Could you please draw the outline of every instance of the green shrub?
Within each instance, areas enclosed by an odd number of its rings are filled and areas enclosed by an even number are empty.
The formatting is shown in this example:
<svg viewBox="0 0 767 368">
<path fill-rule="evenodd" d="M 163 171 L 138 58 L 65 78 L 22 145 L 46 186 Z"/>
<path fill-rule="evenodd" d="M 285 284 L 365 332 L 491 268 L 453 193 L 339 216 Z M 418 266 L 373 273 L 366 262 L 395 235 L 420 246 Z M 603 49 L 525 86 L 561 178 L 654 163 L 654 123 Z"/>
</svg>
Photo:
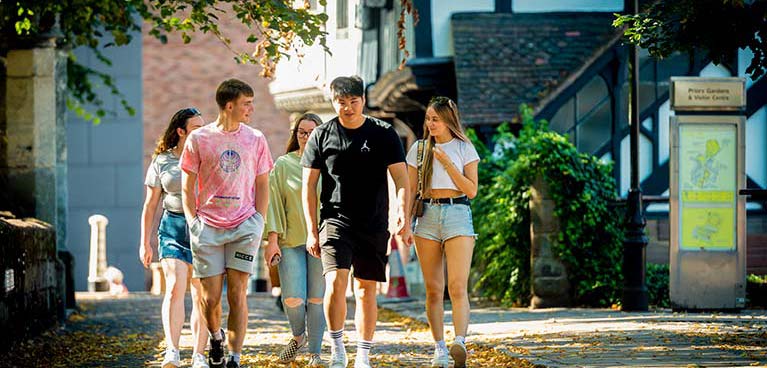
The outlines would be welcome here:
<svg viewBox="0 0 767 368">
<path fill-rule="evenodd" d="M 748 306 L 752 308 L 759 307 L 763 308 L 767 307 L 767 275 L 760 276 L 753 274 L 749 274 L 747 278 L 747 284 L 746 291 L 748 302 Z"/>
<path fill-rule="evenodd" d="M 523 126 L 518 138 L 511 134 L 507 124 L 502 125 L 494 138 L 495 148 L 492 153 L 476 139 L 476 135 L 470 132 L 481 156 L 478 197 L 472 203 L 478 235 L 474 265 L 479 274 L 475 286 L 485 295 L 508 304 L 526 305 L 530 299 L 530 239 L 529 196 L 531 183 L 539 174 L 548 183 L 556 206 L 555 215 L 560 219 L 560 232 L 553 251 L 568 268 L 574 303 L 581 305 L 608 306 L 617 300 L 622 282 L 621 269 L 621 218 L 609 204 L 615 197 L 615 183 L 611 174 L 612 165 L 600 162 L 595 156 L 579 153 L 566 137 L 549 130 L 545 121 L 534 121 L 531 108 L 523 107 L 521 111 Z"/>
<path fill-rule="evenodd" d="M 649 305 L 661 308 L 670 308 L 669 287 L 669 266 L 666 264 L 658 264 L 648 263 L 646 270 L 646 285 L 648 292 L 648 299 Z"/>
</svg>

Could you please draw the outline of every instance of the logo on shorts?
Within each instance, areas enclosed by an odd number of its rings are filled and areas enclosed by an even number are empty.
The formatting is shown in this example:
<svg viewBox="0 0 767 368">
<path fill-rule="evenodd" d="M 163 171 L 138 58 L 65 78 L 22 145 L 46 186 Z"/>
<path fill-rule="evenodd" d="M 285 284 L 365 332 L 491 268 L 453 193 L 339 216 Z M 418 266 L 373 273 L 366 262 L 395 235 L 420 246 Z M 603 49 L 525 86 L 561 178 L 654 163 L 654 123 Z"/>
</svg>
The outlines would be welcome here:
<svg viewBox="0 0 767 368">
<path fill-rule="evenodd" d="M 252 262 L 253 260 L 253 256 L 251 255 L 239 252 L 235 252 L 235 253 L 234 257 L 240 259 L 244 260 L 248 262 Z"/>
<path fill-rule="evenodd" d="M 239 168 L 241 164 L 241 160 L 240 156 L 236 151 L 232 150 L 225 150 L 221 155 L 219 159 L 219 165 L 221 169 L 225 172 L 230 173 L 235 171 Z"/>
<path fill-rule="evenodd" d="M 362 147 L 361 148 L 361 152 L 370 152 L 370 148 L 367 145 L 368 140 L 365 140 Z"/>
</svg>

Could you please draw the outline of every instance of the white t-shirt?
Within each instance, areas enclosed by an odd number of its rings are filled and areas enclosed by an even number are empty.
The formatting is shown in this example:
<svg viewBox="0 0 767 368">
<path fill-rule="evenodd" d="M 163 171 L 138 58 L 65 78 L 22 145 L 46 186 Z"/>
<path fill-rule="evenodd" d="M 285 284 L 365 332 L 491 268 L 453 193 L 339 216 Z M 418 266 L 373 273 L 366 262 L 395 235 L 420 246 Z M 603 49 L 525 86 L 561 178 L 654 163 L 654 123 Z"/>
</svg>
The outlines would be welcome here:
<svg viewBox="0 0 767 368">
<path fill-rule="evenodd" d="M 435 145 L 443 150 L 448 156 L 461 174 L 464 174 L 464 167 L 469 163 L 476 161 L 480 159 L 476 150 L 472 144 L 456 138 L 444 143 L 436 143 Z M 449 176 L 445 168 L 440 161 L 434 158 L 432 168 L 431 189 L 447 189 L 458 190 L 457 186 Z M 418 141 L 411 146 L 406 158 L 407 164 L 417 169 Z M 426 152 L 424 152 L 424 157 L 426 156 Z"/>
</svg>

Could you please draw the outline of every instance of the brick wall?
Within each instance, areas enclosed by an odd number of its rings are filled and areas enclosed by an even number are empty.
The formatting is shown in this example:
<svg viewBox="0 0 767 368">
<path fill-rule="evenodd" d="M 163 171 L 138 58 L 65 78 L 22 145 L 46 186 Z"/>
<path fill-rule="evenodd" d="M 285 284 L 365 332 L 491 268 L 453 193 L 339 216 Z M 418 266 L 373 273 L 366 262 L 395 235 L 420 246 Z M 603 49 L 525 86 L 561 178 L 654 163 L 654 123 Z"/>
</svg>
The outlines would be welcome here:
<svg viewBox="0 0 767 368">
<path fill-rule="evenodd" d="M 166 127 L 173 113 L 181 108 L 192 106 L 197 107 L 202 113 L 205 120 L 209 122 L 216 118 L 218 110 L 215 100 L 215 89 L 222 80 L 234 77 L 249 83 L 255 90 L 255 113 L 251 118 L 250 125 L 262 131 L 266 136 L 274 158 L 282 154 L 288 137 L 289 115 L 277 110 L 268 89 L 269 80 L 259 77 L 260 67 L 252 65 L 238 65 L 233 59 L 233 55 L 215 36 L 199 34 L 195 35 L 191 43 L 185 45 L 176 34 L 169 35 L 168 43 L 163 45 L 153 37 L 148 35 L 145 28 L 143 40 L 143 47 L 144 159 L 145 168 L 151 160 L 151 155 L 157 139 Z M 253 51 L 253 45 L 248 46 L 245 41 L 246 29 L 233 17 L 221 16 L 222 24 L 221 29 L 224 34 L 232 39 L 232 44 L 235 49 Z"/>
</svg>

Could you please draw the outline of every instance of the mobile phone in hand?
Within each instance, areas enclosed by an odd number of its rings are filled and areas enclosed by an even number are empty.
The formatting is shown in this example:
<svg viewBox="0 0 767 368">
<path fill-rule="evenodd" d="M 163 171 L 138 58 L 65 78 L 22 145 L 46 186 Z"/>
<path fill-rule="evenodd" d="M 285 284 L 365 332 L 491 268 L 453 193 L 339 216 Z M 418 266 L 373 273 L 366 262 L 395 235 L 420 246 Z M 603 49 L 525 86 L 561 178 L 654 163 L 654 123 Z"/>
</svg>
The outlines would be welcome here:
<svg viewBox="0 0 767 368">
<path fill-rule="evenodd" d="M 278 265 L 281 261 L 281 255 L 279 254 L 275 254 L 271 259 L 269 264 L 271 265 L 269 266 L 274 266 Z"/>
</svg>

